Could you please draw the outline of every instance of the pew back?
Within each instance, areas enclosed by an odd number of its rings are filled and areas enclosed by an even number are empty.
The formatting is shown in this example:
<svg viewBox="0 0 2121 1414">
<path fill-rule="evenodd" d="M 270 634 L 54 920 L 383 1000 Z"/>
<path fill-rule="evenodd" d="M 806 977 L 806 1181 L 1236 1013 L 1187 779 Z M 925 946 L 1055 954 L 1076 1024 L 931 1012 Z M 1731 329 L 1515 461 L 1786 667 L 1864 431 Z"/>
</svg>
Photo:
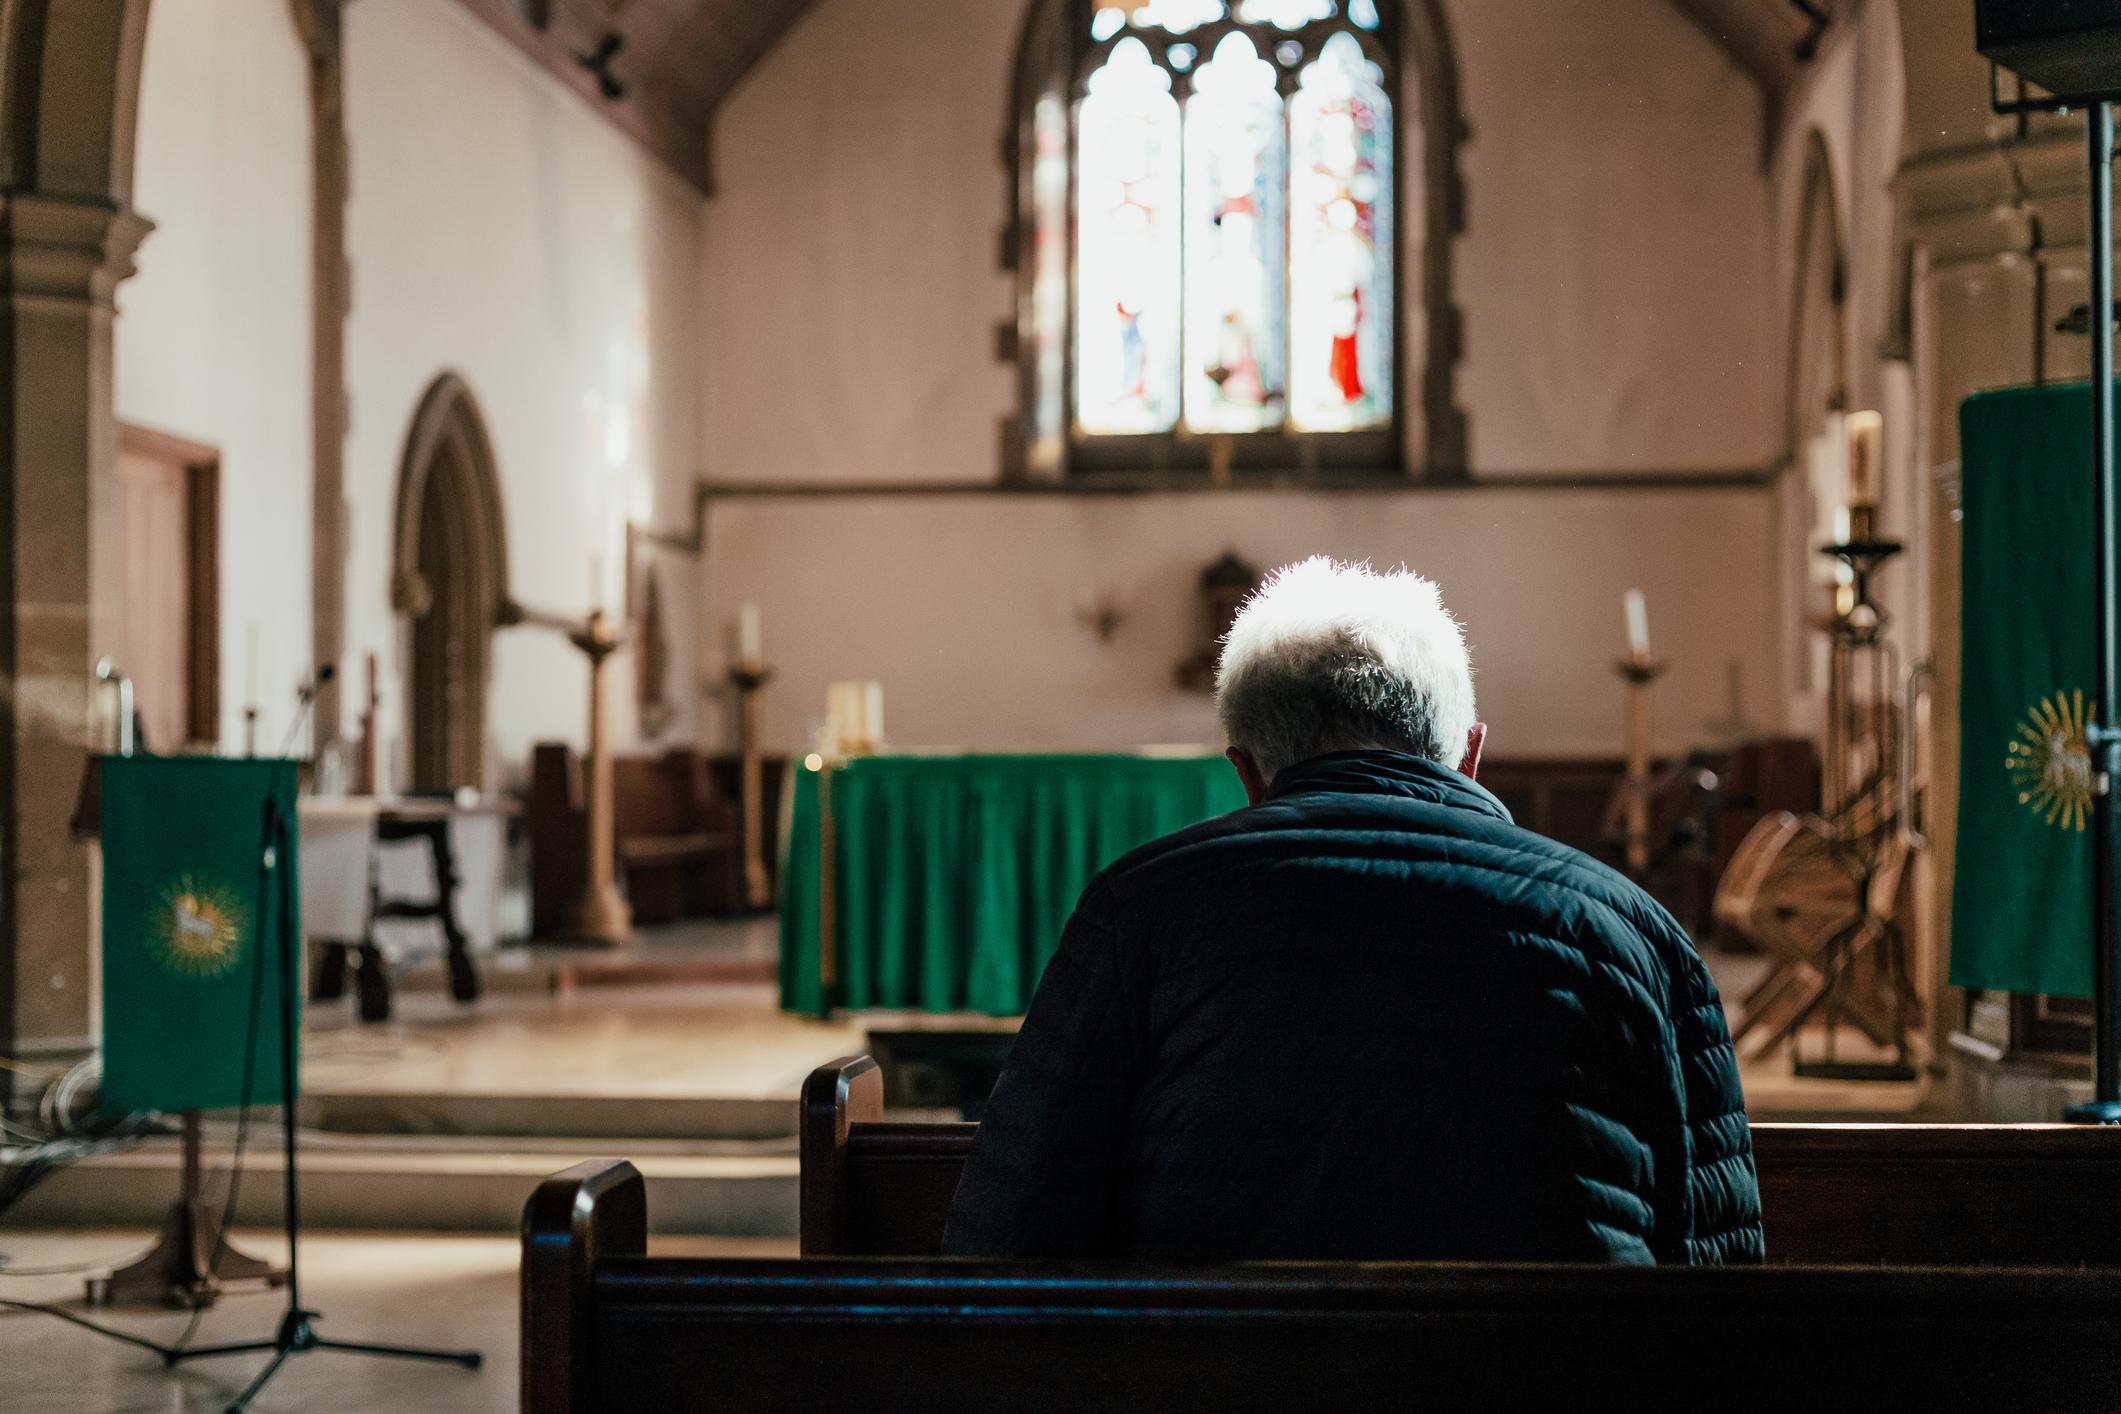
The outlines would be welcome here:
<svg viewBox="0 0 2121 1414">
<path fill-rule="evenodd" d="M 1757 1124 L 1752 1129 L 1770 1263 L 1941 1266 L 2121 1266 L 2121 1127 L 2046 1125 L 1983 1126 Z M 866 1055 L 835 1062 L 812 1073 L 803 1091 L 801 1245 L 804 1256 L 936 1256 L 952 1196 L 977 1125 L 884 1122 L 880 1073 Z"/>
<path fill-rule="evenodd" d="M 658 1411 L 1007 1411 L 1434 1407 L 1495 1409 L 1574 1408 L 1590 1402 L 1656 1409 L 1787 1410 L 1862 1389 L 1881 1407 L 2093 1408 L 2108 1403 L 2121 1368 L 2121 1275 L 2101 1271 L 1527 1267 L 1377 1263 L 1160 1268 L 904 1260 L 711 1261 L 646 1257 L 643 1183 L 631 1165 L 594 1160 L 545 1182 L 526 1209 L 523 1284 L 523 1412 Z"/>
</svg>

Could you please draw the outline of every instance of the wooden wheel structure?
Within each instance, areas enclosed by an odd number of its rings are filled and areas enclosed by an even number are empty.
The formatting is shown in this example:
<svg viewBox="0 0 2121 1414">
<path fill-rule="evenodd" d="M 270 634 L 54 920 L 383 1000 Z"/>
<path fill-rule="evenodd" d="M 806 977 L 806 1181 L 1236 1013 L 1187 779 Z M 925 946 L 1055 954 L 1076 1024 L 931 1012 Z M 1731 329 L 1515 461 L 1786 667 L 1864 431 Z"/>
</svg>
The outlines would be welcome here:
<svg viewBox="0 0 2121 1414">
<path fill-rule="evenodd" d="M 1772 959 L 1768 974 L 1742 999 L 1732 1036 L 1741 1059 L 1757 1059 L 1793 1042 L 1808 1022 L 1824 1012 L 1827 1050 L 1824 1061 L 1803 1066 L 1807 1073 L 1857 1072 L 1837 1059 L 1836 1028 L 1845 1020 L 1877 1047 L 1896 1053 L 1895 1071 L 1906 1066 L 1908 1030 L 1916 1023 L 1918 1009 L 1897 916 L 1902 880 L 1912 849 L 1897 806 L 1900 783 L 1887 771 L 1870 778 L 1835 818 L 1779 812 L 1763 818 L 1743 840 L 1718 886 L 1713 911 L 1718 928 L 1754 944 Z"/>
</svg>

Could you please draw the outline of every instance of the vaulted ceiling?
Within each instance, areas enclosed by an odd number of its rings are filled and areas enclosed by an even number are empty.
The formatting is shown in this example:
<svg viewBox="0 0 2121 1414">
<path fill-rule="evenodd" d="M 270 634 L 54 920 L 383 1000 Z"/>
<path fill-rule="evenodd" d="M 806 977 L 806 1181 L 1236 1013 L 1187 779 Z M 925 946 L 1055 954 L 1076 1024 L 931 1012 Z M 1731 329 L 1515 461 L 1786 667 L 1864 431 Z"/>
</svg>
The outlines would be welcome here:
<svg viewBox="0 0 2121 1414">
<path fill-rule="evenodd" d="M 817 0 L 459 0 L 705 193 L 713 188 L 709 157 L 712 124 L 720 104 Z M 1830 25 L 1856 0 L 1665 0 L 1701 28 L 1759 86 L 1764 99 L 1765 142 L 1770 144 Z"/>
</svg>

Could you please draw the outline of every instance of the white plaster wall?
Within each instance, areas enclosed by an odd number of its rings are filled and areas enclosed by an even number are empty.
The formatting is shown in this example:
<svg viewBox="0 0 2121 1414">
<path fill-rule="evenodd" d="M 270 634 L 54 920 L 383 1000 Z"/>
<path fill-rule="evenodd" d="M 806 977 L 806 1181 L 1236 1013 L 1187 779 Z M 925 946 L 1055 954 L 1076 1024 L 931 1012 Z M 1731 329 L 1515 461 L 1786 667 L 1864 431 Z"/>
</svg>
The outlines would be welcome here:
<svg viewBox="0 0 2121 1414">
<path fill-rule="evenodd" d="M 999 465 L 999 419 L 1012 409 L 1014 373 L 994 358 L 994 327 L 1013 316 L 1014 282 L 997 265 L 1007 186 L 999 150 L 1021 5 L 1015 0 L 821 0 L 753 73 L 719 115 L 714 153 L 718 191 L 707 217 L 705 469 L 715 480 L 993 480 Z"/>
<path fill-rule="evenodd" d="M 624 519 L 688 530 L 695 473 L 700 198 L 458 6 L 427 0 L 364 0 L 346 11 L 346 57 L 353 304 L 346 347 L 353 408 L 347 455 L 349 518 L 347 668 L 355 673 L 366 649 L 396 664 L 401 627 L 388 602 L 397 479 L 408 427 L 424 388 L 444 369 L 463 375 L 482 409 L 501 470 L 513 595 L 530 606 L 575 614 L 620 604 Z M 587 702 L 584 659 L 553 632 L 517 628 L 498 635 L 489 714 L 491 752 L 514 767 L 537 739 L 581 739 Z M 690 728 L 695 569 L 687 560 L 665 559 L 663 589 L 672 653 L 667 690 L 680 715 L 666 736 L 684 741 Z M 620 743 L 635 735 L 630 651 L 606 671 Z M 384 678 L 385 759 L 402 765 L 403 705 L 395 672 Z"/>
<path fill-rule="evenodd" d="M 1758 674 L 1758 638 L 1769 608 L 1768 498 L 1752 492 L 1558 492 L 1511 490 L 1379 496 L 1251 493 L 1113 498 L 964 496 L 754 500 L 718 505 L 713 516 L 709 603 L 760 602 L 767 657 L 779 671 L 762 698 L 770 749 L 807 749 L 833 678 L 879 679 L 885 686 L 887 731 L 893 744 L 1001 749 L 1094 749 L 1158 743 L 1218 743 L 1212 702 L 1175 686 L 1174 668 L 1197 648 L 1194 589 L 1200 567 L 1229 549 L 1265 566 L 1317 553 L 1409 565 L 1438 579 L 1472 641 L 1479 703 L 1498 755 L 1612 752 L 1621 738 L 1621 697 L 1610 667 L 1622 648 L 1621 594 L 1633 584 L 1646 589 L 1655 640 L 1675 666 L 1656 691 L 1660 740 L 1669 747 L 1729 736 L 1735 664 L 1741 710 L 1757 731 L 1773 712 Z M 1126 619 L 1107 643 L 1077 617 L 1078 605 L 1102 592 L 1126 608 Z"/>
<path fill-rule="evenodd" d="M 221 739 L 226 748 L 240 747 L 251 633 L 255 631 L 263 745 L 276 745 L 292 719 L 296 686 L 310 666 L 310 445 L 307 61 L 285 6 L 247 0 L 183 0 L 151 11 L 138 124 L 135 202 L 158 226 L 138 253 L 138 273 L 119 288 L 115 343 L 115 399 L 118 417 L 213 445 L 221 451 Z"/>
<path fill-rule="evenodd" d="M 700 198 L 459 8 L 426 0 L 364 0 L 346 13 L 346 114 L 352 163 L 347 233 L 354 291 L 347 335 L 347 653 L 341 664 L 346 730 L 354 730 L 366 650 L 382 662 L 384 762 L 403 762 L 399 624 L 389 605 L 393 518 L 403 444 L 421 392 L 444 369 L 463 375 L 478 398 L 500 465 L 513 593 L 528 604 L 570 613 L 621 603 L 624 520 L 689 530 L 697 450 Z M 307 61 L 284 5 L 257 0 L 182 0 L 153 10 L 143 82 L 137 201 L 159 224 L 119 297 L 118 414 L 222 449 L 223 742 L 238 745 L 250 630 L 256 627 L 263 744 L 279 742 L 310 661 L 310 265 Z M 581 739 L 587 702 L 582 658 L 554 634 L 517 629 L 498 636 L 489 710 L 490 780 L 499 784 L 538 738 Z M 666 689 L 679 715 L 665 736 L 683 741 L 691 730 L 697 570 L 688 560 L 660 560 L 672 653 Z M 630 652 L 607 673 L 619 740 L 636 735 Z"/>
<path fill-rule="evenodd" d="M 1769 263 L 1768 189 L 1760 168 L 1761 100 L 1757 89 L 1674 5 L 1631 0 L 1453 0 L 1445 6 L 1458 44 L 1464 105 L 1474 133 L 1463 153 L 1469 220 L 1457 247 L 1468 344 L 1459 387 L 1471 424 L 1471 464 L 1483 473 L 1758 468 L 1775 457 Z"/>
<path fill-rule="evenodd" d="M 1172 665 L 1189 647 L 1192 583 L 1202 565 L 1229 547 L 1264 565 L 1318 551 L 1408 562 L 1439 577 L 1483 644 L 1483 689 L 1502 753 L 1613 751 L 1620 745 L 1620 697 L 1611 676 L 1624 588 L 1643 583 L 1674 675 L 1659 689 L 1667 740 L 1697 741 L 1730 716 L 1731 669 L 1756 727 L 1777 720 L 1780 686 L 1771 628 L 1772 524 L 1767 494 L 1485 491 L 1372 497 L 1170 495 L 1111 500 L 806 498 L 719 505 L 704 609 L 710 661 L 739 602 L 760 601 L 779 677 L 763 704 L 774 746 L 802 744 L 833 677 L 884 678 L 892 736 L 907 745 L 1107 747 L 1213 737 L 1209 706 L 1172 686 Z M 1630 0 L 1451 0 L 1473 136 L 1463 155 L 1472 219 L 1456 253 L 1470 352 L 1459 378 L 1477 469 L 1485 473 L 1755 468 L 1774 457 L 1769 201 L 1756 94 L 1710 44 L 1667 7 Z M 1012 318 L 1013 282 L 995 266 L 1006 195 L 998 147 L 1022 5 L 1012 0 L 821 0 L 720 113 L 705 247 L 703 468 L 715 480 L 992 482 L 1015 383 L 994 357 L 994 326 Z M 1074 598 L 1103 585 L 1126 592 L 1136 612 L 1109 646 L 1074 622 Z"/>
</svg>

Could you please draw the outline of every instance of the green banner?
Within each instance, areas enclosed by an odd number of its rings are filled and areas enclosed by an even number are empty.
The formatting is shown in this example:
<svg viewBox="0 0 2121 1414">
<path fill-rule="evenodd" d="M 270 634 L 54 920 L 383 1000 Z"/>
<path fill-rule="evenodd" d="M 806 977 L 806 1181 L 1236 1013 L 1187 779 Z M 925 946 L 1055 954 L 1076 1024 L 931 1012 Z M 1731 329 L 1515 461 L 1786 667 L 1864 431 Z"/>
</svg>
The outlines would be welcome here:
<svg viewBox="0 0 2121 1414">
<path fill-rule="evenodd" d="M 114 1114 L 143 1110 L 177 1111 L 279 1102 L 282 1094 L 280 959 L 274 947 L 299 940 L 296 832 L 296 767 L 292 761 L 133 756 L 102 759 L 101 832 L 103 862 L 103 1111 Z M 269 801 L 286 827 L 270 892 L 260 897 L 260 864 Z M 252 1059 L 247 1094 L 244 1085 L 247 1047 Z"/>
<path fill-rule="evenodd" d="M 2096 549 L 2089 385 L 2078 384 L 1980 394 L 1961 406 L 1963 524 L 1961 738 L 1957 842 L 1953 893 L 1951 981 L 1962 987 L 2088 997 L 2092 988 L 2090 763 L 2083 730 L 2094 710 L 2096 605 L 2092 580 Z"/>
</svg>

